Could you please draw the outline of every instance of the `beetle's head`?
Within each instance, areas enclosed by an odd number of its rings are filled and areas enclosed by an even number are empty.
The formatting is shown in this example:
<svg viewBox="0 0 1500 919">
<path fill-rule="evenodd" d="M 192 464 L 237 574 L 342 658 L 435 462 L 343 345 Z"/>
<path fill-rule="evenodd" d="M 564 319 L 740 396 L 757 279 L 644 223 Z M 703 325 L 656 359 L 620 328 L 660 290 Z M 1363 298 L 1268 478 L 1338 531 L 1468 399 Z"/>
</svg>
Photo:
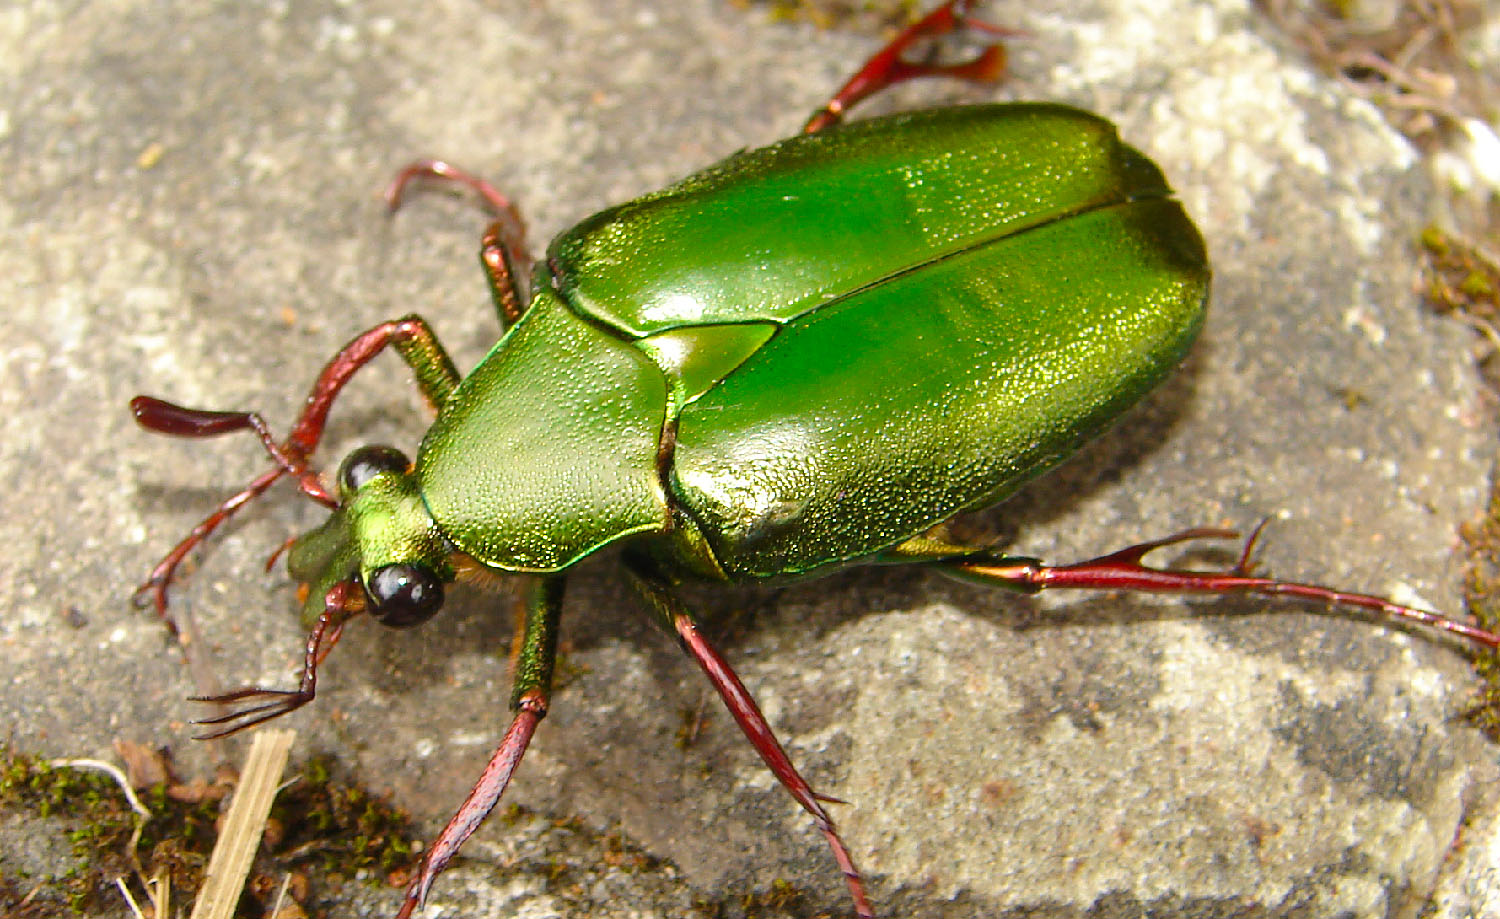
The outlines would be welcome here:
<svg viewBox="0 0 1500 919">
<path fill-rule="evenodd" d="M 429 620 L 443 604 L 444 584 L 455 579 L 451 547 L 440 534 L 424 504 L 410 460 L 398 450 L 384 446 L 365 446 L 354 451 L 343 461 L 337 474 L 338 505 L 326 523 L 296 539 L 288 553 L 288 571 L 305 588 L 302 616 L 309 628 L 325 610 L 325 597 L 338 583 L 357 582 L 364 596 L 347 605 L 351 614 L 361 607 L 384 625 L 400 628 L 415 626 Z"/>
</svg>

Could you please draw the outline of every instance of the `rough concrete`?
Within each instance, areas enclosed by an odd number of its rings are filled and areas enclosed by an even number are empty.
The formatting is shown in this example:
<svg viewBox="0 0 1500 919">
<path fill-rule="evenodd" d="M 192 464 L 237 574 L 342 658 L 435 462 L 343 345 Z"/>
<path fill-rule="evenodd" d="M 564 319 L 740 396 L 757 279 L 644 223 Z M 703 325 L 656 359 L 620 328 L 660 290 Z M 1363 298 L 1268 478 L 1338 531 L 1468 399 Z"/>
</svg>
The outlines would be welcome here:
<svg viewBox="0 0 1500 919">
<path fill-rule="evenodd" d="M 481 356 L 496 331 L 472 255 L 482 218 L 463 200 L 428 194 L 390 220 L 373 194 L 404 159 L 438 153 L 488 176 L 522 201 L 538 241 L 604 205 L 659 186 L 736 149 L 788 135 L 873 43 L 867 36 L 817 32 L 706 3 L 253 3 L 212 5 L 114 1 L 16 5 L 0 15 L 0 294 L 11 320 L 0 353 L 0 465 L 8 485 L 0 624 L 6 678 L 0 709 L 18 746 L 56 754 L 107 754 L 112 738 L 169 746 L 190 772 L 212 755 L 187 740 L 191 684 L 160 624 L 129 605 L 130 589 L 175 537 L 264 462 L 248 437 L 189 444 L 139 433 L 124 406 L 139 391 L 207 407 L 258 408 L 284 429 L 320 363 L 358 329 L 418 309 L 466 366 Z M 818 788 L 852 802 L 836 811 L 883 916 L 1416 916 L 1466 815 L 1494 780 L 1493 750 L 1453 720 L 1470 686 L 1462 657 L 1428 637 L 1260 602 L 1198 603 L 1076 596 L 1038 604 L 908 571 L 882 569 L 764 592 L 694 595 L 728 630 L 725 648 Z M 1013 50 L 1013 79 L 996 90 L 920 84 L 891 95 L 884 108 L 980 99 L 1053 98 L 1102 111 L 1161 162 L 1208 237 L 1216 269 L 1212 319 L 1182 373 L 1072 463 L 972 524 L 1030 554 L 1068 561 L 1188 526 L 1274 519 L 1263 558 L 1274 572 L 1457 606 L 1456 527 L 1483 506 L 1494 428 L 1467 361 L 1468 331 L 1425 316 L 1412 292 L 1413 240 L 1432 189 L 1375 111 L 1316 74 L 1242 3 L 991 3 L 989 17 L 1035 34 Z M 671 865 L 636 874 L 605 867 L 589 839 L 492 820 L 435 890 L 430 916 L 682 916 L 700 899 L 736 914 L 740 897 L 786 878 L 804 892 L 791 915 L 849 915 L 847 897 L 817 834 L 763 771 L 690 665 L 631 610 L 606 560 L 584 566 L 569 600 L 565 678 L 512 796 L 534 810 L 619 834 Z M 435 828 L 468 787 L 505 725 L 508 601 L 469 593 L 427 629 L 397 635 L 361 623 L 329 662 L 316 704 L 291 718 L 306 752 L 330 750 Z M 319 510 L 283 493 L 244 515 L 175 597 L 195 611 L 224 681 L 289 685 L 300 644 L 289 585 L 259 568 L 269 549 L 319 519 Z M 416 444 L 422 415 L 393 361 L 351 392 L 329 433 L 328 463 L 360 441 Z M 329 915 L 390 915 L 397 892 L 349 887 L 319 905 Z M 701 708 L 706 723 L 687 750 L 673 744 L 681 723 Z"/>
</svg>

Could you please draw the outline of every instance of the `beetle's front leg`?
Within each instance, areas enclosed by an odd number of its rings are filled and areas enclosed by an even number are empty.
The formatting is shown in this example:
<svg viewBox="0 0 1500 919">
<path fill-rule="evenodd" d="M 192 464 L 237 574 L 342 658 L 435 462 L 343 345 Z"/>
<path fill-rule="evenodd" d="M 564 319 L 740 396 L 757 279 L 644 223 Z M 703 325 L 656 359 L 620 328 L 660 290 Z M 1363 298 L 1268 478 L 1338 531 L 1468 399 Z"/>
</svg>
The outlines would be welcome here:
<svg viewBox="0 0 1500 919">
<path fill-rule="evenodd" d="M 887 552 L 889 559 L 930 564 L 961 579 L 1032 593 L 1047 589 L 1062 588 L 1215 595 L 1244 594 L 1301 599 L 1323 604 L 1363 609 L 1386 617 L 1445 631 L 1492 650 L 1500 649 L 1500 635 L 1452 618 L 1371 595 L 1347 592 L 1318 585 L 1255 575 L 1251 569 L 1251 555 L 1264 523 L 1246 540 L 1237 564 L 1225 571 L 1200 571 L 1154 568 L 1143 564 L 1144 557 L 1154 550 L 1194 540 L 1240 538 L 1236 531 L 1204 528 L 1184 531 L 1162 539 L 1138 544 L 1083 562 L 1055 567 L 1033 558 L 1003 556 L 987 548 L 949 545 L 926 539 L 913 540 Z"/>
<path fill-rule="evenodd" d="M 316 693 L 316 670 L 340 639 L 345 623 L 357 607 L 352 603 L 353 592 L 360 589 L 354 582 L 339 582 L 324 596 L 324 607 L 306 641 L 304 661 L 297 690 L 277 690 L 251 686 L 220 694 L 193 696 L 191 700 L 220 706 L 241 705 L 218 716 L 195 720 L 194 724 L 210 726 L 210 730 L 195 736 L 196 740 L 210 740 L 222 738 L 289 713 L 312 701 Z"/>
<path fill-rule="evenodd" d="M 736 722 L 780 783 L 813 818 L 824 836 L 847 883 L 860 919 L 871 919 L 873 913 L 860 875 L 849 852 L 823 802 L 844 803 L 838 799 L 818 794 L 797 770 L 769 725 L 759 707 L 728 662 L 702 633 L 690 613 L 672 590 L 670 584 L 645 560 L 630 558 L 625 562 L 633 583 L 651 610 L 700 666 L 721 698 Z"/>
<path fill-rule="evenodd" d="M 413 371 L 420 391 L 434 409 L 442 405 L 460 382 L 459 372 L 427 323 L 419 316 L 413 315 L 380 324 L 350 341 L 324 367 L 306 399 L 301 415 L 286 440 L 277 443 L 259 413 L 207 411 L 187 408 L 152 397 L 138 396 L 131 400 L 132 411 L 139 425 L 154 432 L 186 437 L 206 437 L 243 430 L 254 430 L 275 464 L 205 518 L 154 567 L 147 580 L 137 589 L 137 597 L 151 593 L 157 613 L 169 623 L 166 593 L 182 560 L 215 530 L 284 475 L 292 476 L 306 495 L 332 508 L 337 503 L 308 464 L 321 438 L 332 404 L 353 375 L 388 346 L 393 347 Z"/>
<path fill-rule="evenodd" d="M 511 706 L 517 714 L 468 797 L 427 849 L 417 873 L 410 884 L 396 919 L 407 919 L 425 899 L 433 881 L 498 802 L 528 746 L 537 725 L 545 715 L 549 703 L 559 621 L 564 588 L 564 576 L 531 576 L 524 595 L 525 617 L 519 634 Z"/>
</svg>

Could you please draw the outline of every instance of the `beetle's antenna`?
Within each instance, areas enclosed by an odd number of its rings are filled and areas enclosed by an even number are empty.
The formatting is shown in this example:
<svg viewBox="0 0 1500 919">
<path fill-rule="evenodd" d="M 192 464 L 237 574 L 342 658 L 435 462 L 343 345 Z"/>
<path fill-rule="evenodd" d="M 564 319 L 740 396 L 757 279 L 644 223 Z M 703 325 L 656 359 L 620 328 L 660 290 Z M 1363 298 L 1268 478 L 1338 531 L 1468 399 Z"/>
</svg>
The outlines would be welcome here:
<svg viewBox="0 0 1500 919">
<path fill-rule="evenodd" d="M 297 459 L 274 439 L 259 413 L 209 411 L 190 409 L 152 397 L 141 395 L 132 399 L 130 405 L 136 421 L 143 427 L 154 432 L 186 437 L 208 437 L 243 430 L 253 430 L 277 466 L 252 480 L 244 489 L 228 498 L 191 530 L 153 569 L 147 579 L 135 590 L 138 601 L 150 591 L 157 612 L 175 633 L 176 627 L 167 612 L 166 590 L 178 567 L 190 552 L 243 507 L 263 493 L 284 475 L 291 474 L 301 478 L 306 475 L 305 458 Z"/>
</svg>

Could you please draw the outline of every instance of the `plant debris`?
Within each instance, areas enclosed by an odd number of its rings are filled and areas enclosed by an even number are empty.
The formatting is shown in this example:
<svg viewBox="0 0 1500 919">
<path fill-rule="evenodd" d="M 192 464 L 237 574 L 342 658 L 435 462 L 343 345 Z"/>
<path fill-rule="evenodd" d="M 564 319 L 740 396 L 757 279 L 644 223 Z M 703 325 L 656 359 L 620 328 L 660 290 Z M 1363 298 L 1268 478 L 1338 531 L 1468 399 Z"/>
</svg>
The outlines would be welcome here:
<svg viewBox="0 0 1500 919">
<path fill-rule="evenodd" d="M 55 820 L 66 835 L 69 859 L 50 858 L 44 867 L 16 861 L 18 854 L 0 850 L 0 915 L 20 919 L 91 914 L 120 909 L 119 877 L 135 886 L 134 900 L 148 900 L 139 892 L 147 882 L 166 884 L 176 903 L 191 903 L 201 887 L 224 799 L 238 780 L 229 770 L 210 780 L 184 781 L 177 777 L 165 752 L 132 744 L 116 743 L 126 768 L 118 771 L 150 818 L 137 813 L 116 776 L 93 768 L 72 768 L 0 743 L 0 813 Z M 377 883 L 404 883 L 404 869 L 415 859 L 418 846 L 408 816 L 381 797 L 348 780 L 333 759 L 317 756 L 293 768 L 296 777 L 280 791 L 273 805 L 237 916 L 267 916 L 280 897 L 282 916 L 295 916 L 297 910 L 316 915 L 305 903 L 357 877 Z"/>
</svg>

